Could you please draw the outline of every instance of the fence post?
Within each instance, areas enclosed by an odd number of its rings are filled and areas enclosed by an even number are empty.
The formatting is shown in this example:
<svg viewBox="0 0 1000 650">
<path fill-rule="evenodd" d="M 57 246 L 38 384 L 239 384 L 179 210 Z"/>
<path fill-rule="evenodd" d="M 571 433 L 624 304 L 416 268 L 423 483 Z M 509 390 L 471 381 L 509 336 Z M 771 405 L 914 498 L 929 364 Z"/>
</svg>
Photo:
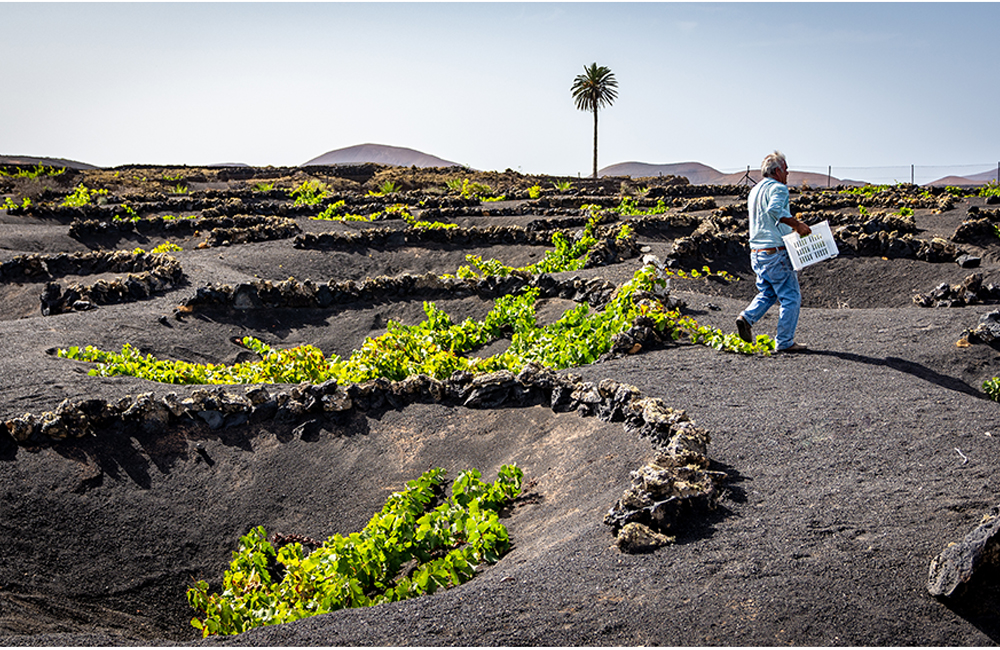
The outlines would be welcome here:
<svg viewBox="0 0 1000 650">
<path fill-rule="evenodd" d="M 832 166 L 828 166 L 828 188 L 830 188 L 831 184 L 831 182 Z"/>
<path fill-rule="evenodd" d="M 911 164 L 911 184 L 914 184 L 914 166 L 915 165 Z"/>
</svg>

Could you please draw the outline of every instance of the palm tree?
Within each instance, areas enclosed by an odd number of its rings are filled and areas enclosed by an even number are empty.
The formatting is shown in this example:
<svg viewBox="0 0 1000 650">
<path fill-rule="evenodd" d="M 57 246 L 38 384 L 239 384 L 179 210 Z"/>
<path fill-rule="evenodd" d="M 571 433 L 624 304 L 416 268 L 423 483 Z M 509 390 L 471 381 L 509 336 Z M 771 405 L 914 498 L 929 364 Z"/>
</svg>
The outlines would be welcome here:
<svg viewBox="0 0 1000 650">
<path fill-rule="evenodd" d="M 617 82 L 609 67 L 599 66 L 595 63 L 588 67 L 584 66 L 585 72 L 575 78 L 571 89 L 576 107 L 581 110 L 593 112 L 594 124 L 593 178 L 597 180 L 598 122 L 598 109 L 605 106 L 610 106 L 617 97 Z"/>
</svg>

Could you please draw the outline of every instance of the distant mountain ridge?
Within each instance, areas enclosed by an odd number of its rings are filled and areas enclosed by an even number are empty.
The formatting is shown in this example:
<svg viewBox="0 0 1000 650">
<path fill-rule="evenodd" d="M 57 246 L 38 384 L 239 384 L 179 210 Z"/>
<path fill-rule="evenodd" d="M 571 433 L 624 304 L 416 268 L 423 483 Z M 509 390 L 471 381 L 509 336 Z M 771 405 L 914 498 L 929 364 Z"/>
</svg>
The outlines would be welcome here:
<svg viewBox="0 0 1000 650">
<path fill-rule="evenodd" d="M 345 165 L 371 163 L 403 167 L 467 167 L 462 164 L 409 148 L 366 143 L 329 151 L 300 165 L 302 167 L 321 165 Z M 691 161 L 678 163 L 658 164 L 631 161 L 611 165 L 599 170 L 599 176 L 628 176 L 634 178 L 665 176 L 683 176 L 692 184 L 738 184 L 745 181 L 747 172 L 724 173 L 705 164 Z M 18 155 L 0 155 L 0 165 L 41 165 L 82 170 L 93 170 L 101 167 L 69 159 Z M 821 173 L 793 171 L 789 171 L 789 184 L 795 186 L 821 187 L 840 185 L 865 185 L 868 181 L 830 177 Z M 975 174 L 952 174 L 923 184 L 929 186 L 975 186 L 998 181 L 998 170 L 994 168 Z M 243 162 L 223 162 L 202 166 L 209 167 L 249 167 Z M 750 168 L 749 176 L 756 183 L 760 178 L 759 169 Z"/>
<path fill-rule="evenodd" d="M 673 175 L 686 177 L 690 183 L 698 185 L 707 184 L 727 185 L 740 183 L 747 176 L 747 172 L 724 173 L 702 163 L 692 162 L 661 164 L 654 164 L 638 162 L 627 162 L 611 165 L 598 171 L 599 176 L 629 176 L 635 178 Z M 840 179 L 817 173 L 789 170 L 788 184 L 794 186 L 807 185 L 814 187 L 834 186 L 839 184 L 854 185 L 864 185 L 862 182 Z M 749 176 L 755 184 L 761 177 L 759 169 L 750 168 Z"/>
<path fill-rule="evenodd" d="M 92 165 L 72 160 L 58 158 L 38 157 L 18 155 L 0 155 L 0 164 L 5 165 L 41 165 L 49 167 L 77 169 L 78 170 L 95 170 L 99 167 Z"/>
<path fill-rule="evenodd" d="M 726 174 L 702 163 L 692 162 L 661 164 L 653 164 L 633 161 L 614 164 L 599 170 L 599 176 L 628 176 L 635 178 L 673 175 L 686 177 L 691 184 L 736 184 L 745 178 L 747 172 L 741 172 Z M 867 181 L 837 178 L 820 173 L 800 172 L 793 169 L 789 171 L 789 185 L 798 186 L 805 184 L 811 187 L 821 187 L 841 185 L 865 185 Z M 983 185 L 991 181 L 997 181 L 998 173 L 996 169 L 975 174 L 961 176 L 951 175 L 923 184 L 929 186 L 942 186 L 946 185 L 963 186 Z M 759 170 L 751 168 L 748 175 L 755 182 L 759 181 L 761 176 Z"/>
<path fill-rule="evenodd" d="M 610 165 L 598 171 L 599 176 L 629 176 L 635 178 L 665 176 L 682 176 L 687 178 L 691 184 L 717 184 L 725 175 L 715 169 L 701 163 L 693 162 L 688 162 L 664 164 L 652 164 L 632 161 Z"/>
<path fill-rule="evenodd" d="M 330 151 L 306 162 L 299 166 L 375 163 L 405 167 L 462 167 L 459 163 L 450 161 L 412 149 L 378 144 L 367 143 Z"/>
<path fill-rule="evenodd" d="M 987 171 L 976 174 L 962 176 L 952 175 L 944 177 L 926 184 L 928 185 L 937 186 L 943 186 L 984 185 L 990 182 L 1000 182 L 1000 172 L 996 169 L 992 169 Z"/>
</svg>

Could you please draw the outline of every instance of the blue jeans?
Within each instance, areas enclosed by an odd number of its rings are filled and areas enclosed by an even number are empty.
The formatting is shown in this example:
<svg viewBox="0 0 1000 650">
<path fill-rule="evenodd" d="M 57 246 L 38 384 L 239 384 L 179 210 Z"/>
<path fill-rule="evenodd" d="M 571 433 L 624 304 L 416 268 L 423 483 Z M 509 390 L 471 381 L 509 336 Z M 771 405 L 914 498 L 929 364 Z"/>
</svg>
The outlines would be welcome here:
<svg viewBox="0 0 1000 650">
<path fill-rule="evenodd" d="M 776 336 L 777 349 L 782 350 L 793 345 L 801 304 L 801 294 L 797 276 L 787 252 L 783 249 L 773 253 L 763 253 L 751 252 L 751 266 L 756 275 L 756 285 L 758 293 L 741 315 L 746 321 L 752 325 L 760 320 L 775 302 L 780 302 L 779 319 Z"/>
</svg>

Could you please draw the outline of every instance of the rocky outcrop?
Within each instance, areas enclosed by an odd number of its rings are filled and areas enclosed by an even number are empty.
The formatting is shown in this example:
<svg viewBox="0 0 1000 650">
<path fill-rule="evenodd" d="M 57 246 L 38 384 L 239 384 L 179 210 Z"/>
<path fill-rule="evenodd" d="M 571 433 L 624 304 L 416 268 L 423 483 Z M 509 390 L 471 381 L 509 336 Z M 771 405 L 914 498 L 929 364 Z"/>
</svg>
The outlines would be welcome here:
<svg viewBox="0 0 1000 650">
<path fill-rule="evenodd" d="M 129 274 L 125 277 L 107 281 L 102 279 L 91 285 L 73 284 L 63 289 L 59 283 L 47 283 L 40 297 L 42 315 L 47 316 L 74 311 L 87 311 L 101 305 L 118 304 L 147 299 L 155 294 L 171 288 L 178 282 L 168 274 L 154 271 Z"/>
<path fill-rule="evenodd" d="M 899 183 L 892 186 L 882 186 L 880 190 L 869 195 L 856 195 L 858 204 L 868 207 L 894 209 L 903 207 L 931 209 L 939 212 L 951 209 L 955 202 L 955 198 L 942 187 L 927 187 L 903 183 Z"/>
<path fill-rule="evenodd" d="M 198 247 L 228 246 L 232 244 L 288 239 L 301 232 L 301 228 L 292 219 L 268 217 L 258 223 L 241 222 L 231 227 L 217 227 L 210 230 L 207 239 Z"/>
<path fill-rule="evenodd" d="M 979 321 L 976 327 L 963 332 L 961 339 L 972 344 L 982 344 L 993 345 L 1000 341 L 1000 310 L 994 310 L 982 316 Z"/>
<path fill-rule="evenodd" d="M 1000 235 L 998 229 L 998 223 L 1000 223 L 1000 210 L 994 209 L 981 209 L 977 206 L 971 206 L 968 211 L 966 220 L 959 225 L 951 238 L 954 242 L 972 244 L 983 247 L 1000 243 Z"/>
<path fill-rule="evenodd" d="M 619 238 L 613 235 L 605 235 L 598 240 L 585 255 L 583 269 L 597 268 L 614 264 L 638 256 L 640 248 L 636 243 L 634 236 Z"/>
<path fill-rule="evenodd" d="M 714 260 L 728 258 L 745 258 L 749 255 L 748 236 L 746 229 L 739 229 L 736 224 L 719 219 L 706 218 L 695 230 L 690 236 L 675 239 L 672 257 L 694 264 L 702 260 Z"/>
<path fill-rule="evenodd" d="M 629 522 L 619 530 L 615 540 L 615 546 L 623 552 L 633 554 L 653 551 L 658 548 L 676 542 L 676 536 L 668 536 L 658 532 L 646 525 L 636 522 Z"/>
<path fill-rule="evenodd" d="M 849 218 L 845 217 L 842 213 L 830 210 L 814 210 L 810 211 L 793 212 L 798 219 L 809 224 L 816 224 L 826 220 L 832 227 L 836 225 L 854 222 Z"/>
<path fill-rule="evenodd" d="M 979 571 L 985 567 L 1000 567 L 1000 506 L 994 506 L 976 528 L 969 532 L 961 542 L 950 544 L 937 556 L 930 563 L 927 588 L 931 595 L 945 598 L 962 595 Z"/>
<path fill-rule="evenodd" d="M 102 273 L 121 273 L 149 271 L 168 268 L 170 274 L 179 272 L 179 264 L 176 259 L 167 254 L 140 253 L 136 254 L 129 251 L 89 251 L 76 253 L 42 254 L 32 254 L 17 256 L 0 265 L 0 282 L 35 282 L 72 275 L 90 275 Z"/>
<path fill-rule="evenodd" d="M 680 527 L 692 517 L 714 509 L 720 497 L 720 486 L 726 477 L 725 473 L 708 470 L 709 460 L 706 454 L 709 435 L 691 422 L 683 411 L 677 411 L 654 402 L 648 405 L 660 411 L 655 415 L 650 414 L 649 419 L 657 419 L 670 426 L 673 433 L 669 444 L 649 462 L 631 473 L 631 485 L 605 516 L 604 523 L 611 526 L 616 537 L 615 545 L 622 551 L 628 553 L 643 552 L 672 542 Z"/>
<path fill-rule="evenodd" d="M 961 283 L 954 285 L 942 283 L 929 293 L 918 293 L 913 296 L 913 302 L 917 305 L 923 307 L 959 307 L 970 305 L 994 303 L 1000 301 L 1000 287 L 993 284 L 984 285 L 982 273 L 973 273 L 966 277 Z"/>
<path fill-rule="evenodd" d="M 590 304 L 594 308 L 602 308 L 611 297 L 616 288 L 615 284 L 600 278 L 585 280 L 578 277 L 557 277 L 547 274 L 533 275 L 526 273 L 516 273 L 506 277 L 492 276 L 471 279 L 461 278 L 446 278 L 430 273 L 421 275 L 382 276 L 360 280 L 333 280 L 323 283 L 290 279 L 283 281 L 256 280 L 235 285 L 210 285 L 200 288 L 180 305 L 179 314 L 202 309 L 220 309 L 240 311 L 282 308 L 324 308 L 351 303 L 415 297 L 442 299 L 475 295 L 485 298 L 493 298 L 514 293 L 525 287 L 537 287 L 542 298 L 563 298 Z"/>
<path fill-rule="evenodd" d="M 793 213 L 821 210 L 833 210 L 861 206 L 876 208 L 897 209 L 901 207 L 930 209 L 938 212 L 953 209 L 956 199 L 942 187 L 927 187 L 908 184 L 898 184 L 891 186 L 881 186 L 866 194 L 862 194 L 843 187 L 835 191 L 806 192 L 791 200 Z"/>
<path fill-rule="evenodd" d="M 55 203 L 42 203 L 18 210 L 18 214 L 28 215 L 38 218 L 63 222 L 95 220 L 109 222 L 131 216 L 137 216 L 148 219 L 156 219 L 155 215 L 192 213 L 211 218 L 249 214 L 261 216 L 290 216 L 285 214 L 279 214 L 279 210 L 286 212 L 291 208 L 293 212 L 298 212 L 297 208 L 310 206 L 294 206 L 287 190 L 272 190 L 259 192 L 251 190 L 208 191 L 176 195 L 169 195 L 162 192 L 127 193 L 121 196 L 108 193 L 95 202 L 79 206 L 71 206 Z M 308 213 L 316 211 L 314 207 L 301 212 Z"/>
<path fill-rule="evenodd" d="M 955 233 L 951 236 L 952 241 L 959 243 L 967 243 L 979 246 L 983 246 L 1000 243 L 1000 235 L 998 235 L 996 224 L 991 220 L 987 218 L 975 218 L 964 221 L 957 227 Z"/>
<path fill-rule="evenodd" d="M 638 236 L 659 238 L 666 237 L 676 238 L 690 235 L 701 223 L 703 219 L 696 215 L 689 213 L 685 214 L 677 213 L 668 213 L 661 215 L 645 215 L 637 217 L 632 217 L 627 220 L 628 224 Z"/>
<path fill-rule="evenodd" d="M 359 247 L 390 248 L 412 245 L 442 244 L 456 246 L 482 246 L 507 245 L 551 246 L 553 232 L 539 232 L 516 226 L 493 226 L 485 228 L 450 228 L 446 229 L 412 228 L 404 230 L 381 228 L 370 228 L 354 232 L 306 233 L 295 238 L 293 247 L 303 249 L 330 249 Z M 640 251 L 632 237 L 618 238 L 616 229 L 598 233 L 598 241 L 587 254 L 584 268 L 593 268 L 635 257 Z M 575 239 L 579 233 L 559 231 L 571 239 Z"/>
<path fill-rule="evenodd" d="M 83 253 L 48 255 L 34 254 L 16 257 L 0 265 L 0 282 L 41 281 L 72 275 L 89 275 L 103 273 L 127 273 L 126 277 L 119 277 L 110 281 L 102 279 L 91 285 L 75 283 L 64 289 L 58 282 L 47 282 L 41 296 L 41 312 L 45 316 L 73 311 L 81 311 L 91 309 L 99 305 L 112 304 L 145 299 L 153 295 L 177 287 L 184 279 L 183 269 L 177 259 L 165 253 L 134 253 L 126 251 L 99 251 Z"/>
<path fill-rule="evenodd" d="M 840 214 L 839 218 L 834 219 L 831 224 L 836 225 L 847 224 L 852 227 L 844 232 L 861 233 L 869 235 L 879 233 L 897 234 L 916 233 L 918 229 L 913 215 L 904 215 L 897 213 L 875 212 L 868 215 L 864 215 L 860 223 L 853 219 L 850 215 Z"/>
<path fill-rule="evenodd" d="M 901 234 L 897 231 L 880 230 L 870 233 L 864 232 L 864 223 L 835 228 L 834 234 L 841 252 L 850 251 L 859 256 L 876 256 L 890 258 L 909 258 L 935 263 L 954 262 L 965 252 L 950 242 L 936 236 L 929 241 L 919 239 L 908 233 Z"/>
<path fill-rule="evenodd" d="M 69 230 L 69 236 L 81 241 L 108 236 L 137 235 L 146 237 L 155 236 L 173 238 L 194 236 L 196 232 L 208 232 L 207 246 L 212 246 L 290 238 L 301 232 L 301 228 L 292 219 L 280 217 L 251 215 L 238 215 L 233 217 L 223 216 L 167 219 L 160 217 L 135 220 L 102 221 L 98 220 L 77 220 L 72 223 Z"/>
<path fill-rule="evenodd" d="M 584 227 L 593 218 L 588 211 L 575 210 L 576 216 L 568 216 L 553 218 L 536 219 L 529 222 L 524 228 L 529 231 L 547 231 L 575 229 Z M 606 211 L 600 214 L 597 221 L 600 226 L 620 221 L 620 217 L 616 212 Z M 538 214 L 536 211 L 529 214 Z"/>
<path fill-rule="evenodd" d="M 571 397 L 598 404 L 598 416 L 608 420 L 623 419 L 626 430 L 658 442 L 659 453 L 653 460 L 632 473 L 632 484 L 608 512 L 604 520 L 616 536 L 616 545 L 621 551 L 630 553 L 647 551 L 672 542 L 672 535 L 688 517 L 714 508 L 719 497 L 719 487 L 726 477 L 725 473 L 710 471 L 707 450 L 710 439 L 708 432 L 696 426 L 684 411 L 670 408 L 661 399 L 645 397 L 634 387 L 605 380 L 597 386 L 581 386 Z M 638 318 L 630 330 L 615 337 L 611 354 L 635 353 L 642 345 L 659 338 L 651 322 L 644 323 Z"/>
<path fill-rule="evenodd" d="M 685 202 L 681 205 L 677 207 L 678 212 L 685 213 L 699 211 L 713 210 L 717 208 L 717 205 L 714 197 L 702 197 L 698 198 L 693 198 Z"/>
<path fill-rule="evenodd" d="M 361 247 L 387 248 L 434 243 L 457 245 L 508 245 L 515 244 L 541 246 L 551 246 L 551 234 L 532 232 L 516 226 L 492 226 L 484 228 L 413 229 L 402 230 L 385 228 L 369 228 L 356 232 L 305 233 L 295 238 L 293 244 L 295 248 L 306 249 L 327 249 Z"/>
<path fill-rule="evenodd" d="M 603 520 L 614 529 L 617 546 L 625 553 L 648 551 L 673 541 L 673 535 L 698 514 L 715 507 L 726 474 L 708 470 L 709 433 L 693 424 L 684 411 L 667 407 L 660 399 L 644 396 L 637 388 L 609 379 L 594 383 L 529 362 L 517 374 L 506 370 L 476 376 L 461 371 L 442 381 L 422 374 L 397 382 L 379 379 L 359 384 L 339 385 L 335 380 L 295 386 L 255 385 L 239 391 L 230 386 L 198 387 L 179 393 L 129 395 L 117 400 L 91 399 L 62 402 L 55 410 L 0 420 L 0 431 L 6 431 L 16 444 L 32 446 L 54 444 L 67 439 L 137 432 L 152 434 L 178 427 L 186 431 L 204 431 L 203 435 L 224 435 L 225 428 L 264 425 L 280 436 L 308 436 L 329 422 L 341 422 L 353 413 L 369 413 L 377 417 L 387 409 L 401 409 L 413 403 L 435 403 L 473 409 L 537 406 L 623 424 L 626 433 L 649 439 L 657 456 L 632 474 L 632 484 Z"/>
<path fill-rule="evenodd" d="M 380 378 L 360 384 L 339 385 L 334 379 L 320 384 L 303 383 L 297 386 L 257 385 L 236 393 L 231 386 L 197 387 L 180 396 L 174 391 L 158 397 L 151 392 L 112 401 L 97 398 L 74 401 L 64 400 L 54 411 L 24 415 L 0 422 L 18 444 L 50 443 L 55 440 L 97 435 L 112 428 L 140 427 L 148 431 L 161 431 L 174 426 L 196 426 L 216 430 L 248 423 L 272 422 L 292 430 L 353 410 L 365 412 L 402 408 L 412 403 L 434 403 L 471 408 L 545 406 L 557 412 L 573 412 L 611 422 L 622 422 L 627 432 L 646 438 L 656 447 L 685 463 L 703 463 L 709 434 L 693 426 L 684 413 L 666 407 L 660 399 L 644 397 L 638 389 L 607 379 L 595 384 L 570 373 L 563 374 L 530 362 L 516 374 L 505 370 L 477 376 L 461 371 L 444 381 L 420 374 L 398 382 Z"/>
<path fill-rule="evenodd" d="M 823 191 L 821 192 L 809 192 L 801 193 L 790 201 L 790 206 L 792 214 L 820 211 L 838 211 L 844 208 L 858 207 L 858 195 L 844 194 L 837 192 Z"/>
<path fill-rule="evenodd" d="M 517 216 L 527 214 L 538 214 L 534 212 L 527 212 L 522 205 L 499 205 L 495 202 L 483 203 L 476 201 L 473 205 L 460 207 L 430 208 L 412 210 L 421 219 L 431 221 L 447 221 L 451 219 L 469 217 L 484 217 Z"/>
<path fill-rule="evenodd" d="M 654 200 L 667 197 L 678 198 L 687 198 L 733 196 L 744 198 L 748 195 L 750 188 L 745 185 L 714 185 L 673 184 L 666 186 L 658 186 L 650 187 L 646 197 Z M 650 184 L 656 181 L 656 177 L 650 177 Z M 641 184 L 643 178 L 633 179 Z"/>
<path fill-rule="evenodd" d="M 933 213 L 941 213 L 953 209 L 958 199 L 950 193 L 944 192 L 946 193 L 939 194 L 936 198 L 936 203 L 933 209 Z"/>
</svg>

